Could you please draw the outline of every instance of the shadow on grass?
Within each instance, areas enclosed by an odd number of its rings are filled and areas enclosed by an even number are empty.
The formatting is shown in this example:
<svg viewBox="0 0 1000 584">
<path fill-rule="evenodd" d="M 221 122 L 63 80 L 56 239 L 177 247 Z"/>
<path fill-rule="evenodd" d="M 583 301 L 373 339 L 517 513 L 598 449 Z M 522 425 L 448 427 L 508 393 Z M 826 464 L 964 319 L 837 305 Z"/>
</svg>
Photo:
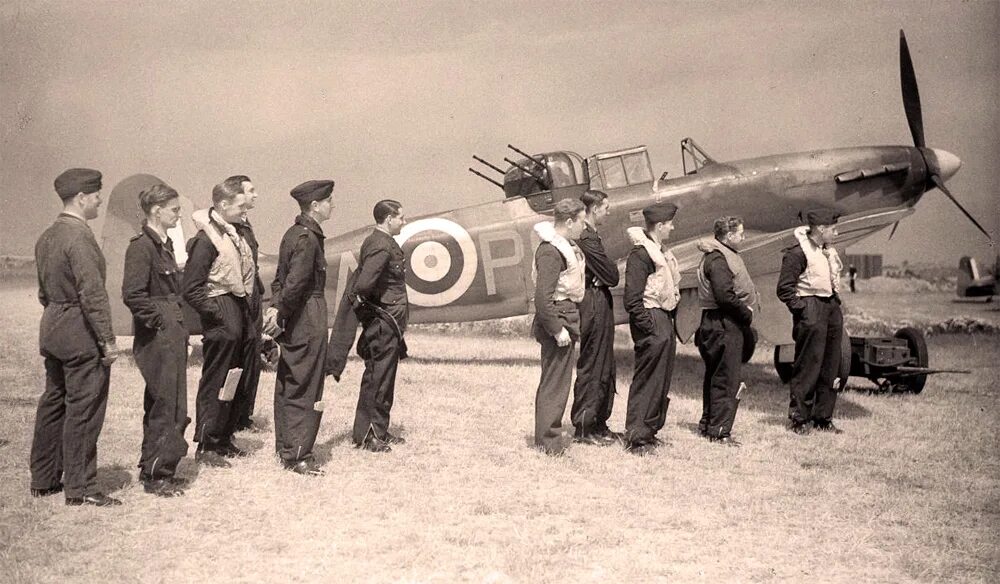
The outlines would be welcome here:
<svg viewBox="0 0 1000 584">
<path fill-rule="evenodd" d="M 112 465 L 97 469 L 97 482 L 99 491 L 106 494 L 111 494 L 131 484 L 133 479 L 131 473 L 124 467 L 120 465 Z"/>
<path fill-rule="evenodd" d="M 352 430 L 346 430 L 332 436 L 324 442 L 315 446 L 313 452 L 316 463 L 321 466 L 329 461 L 332 457 L 332 453 L 333 449 L 339 446 L 350 442 Z"/>
<path fill-rule="evenodd" d="M 451 365 L 488 366 L 500 365 L 511 366 L 539 366 L 539 358 L 523 358 L 519 357 L 503 358 L 481 357 L 435 357 L 413 356 L 406 359 L 405 363 L 434 365 L 438 364 Z"/>
<path fill-rule="evenodd" d="M 745 363 L 742 369 L 743 379 L 747 385 L 749 393 L 740 404 L 740 409 L 765 412 L 774 412 L 775 416 L 765 420 L 775 420 L 774 424 L 786 424 L 789 395 L 787 385 L 781 382 L 771 364 Z M 678 354 L 675 359 L 670 391 L 670 396 L 680 396 L 699 401 L 703 399 L 702 387 L 704 374 L 704 364 L 700 357 L 686 354 Z M 634 352 L 627 348 L 616 348 L 615 353 L 617 374 L 618 400 L 627 399 L 628 391 L 634 365 Z M 838 397 L 835 413 L 836 418 L 853 419 L 869 417 L 872 413 L 867 409 L 853 402 L 842 392 Z M 697 431 L 696 423 L 693 431 Z"/>
<path fill-rule="evenodd" d="M 33 408 L 37 406 L 37 398 L 17 397 L 0 397 L 0 406 L 8 406 L 11 408 Z"/>
</svg>

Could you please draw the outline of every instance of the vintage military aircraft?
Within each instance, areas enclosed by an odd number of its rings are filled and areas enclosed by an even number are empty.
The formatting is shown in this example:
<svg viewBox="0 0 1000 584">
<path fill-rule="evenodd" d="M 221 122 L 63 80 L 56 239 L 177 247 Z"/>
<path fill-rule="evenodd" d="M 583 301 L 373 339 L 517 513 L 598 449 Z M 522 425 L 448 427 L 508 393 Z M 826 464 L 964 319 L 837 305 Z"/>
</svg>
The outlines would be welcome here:
<svg viewBox="0 0 1000 584">
<path fill-rule="evenodd" d="M 848 246 L 910 215 L 924 193 L 937 187 L 982 231 L 987 233 L 948 191 L 944 182 L 959 170 L 961 161 L 950 152 L 925 146 L 918 88 L 905 37 L 900 31 L 900 58 L 902 98 L 914 145 L 856 147 L 777 155 L 730 162 L 715 161 L 690 138 L 680 142 L 684 175 L 670 179 L 655 177 L 644 145 L 585 157 L 565 150 L 530 155 L 512 147 L 516 156 L 505 170 L 479 159 L 500 181 L 469 169 L 504 190 L 504 199 L 412 219 L 397 238 L 408 259 L 407 282 L 413 323 L 475 321 L 533 313 L 533 251 L 537 244 L 532 226 L 550 216 L 555 202 L 593 188 L 608 192 L 612 209 L 602 232 L 608 254 L 623 263 L 631 247 L 624 229 L 642 222 L 641 208 L 666 198 L 680 206 L 671 243 L 682 268 L 682 299 L 678 311 L 678 330 L 682 339 L 690 339 L 700 319 L 694 271 L 700 259 L 697 241 L 710 235 L 714 219 L 723 214 L 743 216 L 747 235 L 741 253 L 762 294 L 762 311 L 754 320 L 760 335 L 785 348 L 776 352 L 776 362 L 790 360 L 791 324 L 789 313 L 773 294 L 780 265 L 781 250 L 794 243 L 793 229 L 801 224 L 799 213 L 809 208 L 832 207 L 841 211 L 838 246 Z M 142 186 L 158 179 L 140 174 L 120 183 L 111 194 L 103 244 L 108 257 L 111 299 L 119 298 L 122 258 L 128 237 L 139 229 L 135 198 Z M 357 251 L 370 229 L 361 229 L 326 240 L 328 301 L 334 315 L 348 276 L 357 266 Z M 118 331 L 128 330 L 128 313 L 119 302 L 114 302 Z M 182 261 L 184 234 L 192 234 L 190 222 L 172 237 Z M 261 268 L 268 283 L 273 275 L 274 258 L 263 256 Z M 626 322 L 625 313 L 617 301 L 617 322 Z M 190 319 L 191 329 L 197 331 L 197 319 Z"/>
</svg>

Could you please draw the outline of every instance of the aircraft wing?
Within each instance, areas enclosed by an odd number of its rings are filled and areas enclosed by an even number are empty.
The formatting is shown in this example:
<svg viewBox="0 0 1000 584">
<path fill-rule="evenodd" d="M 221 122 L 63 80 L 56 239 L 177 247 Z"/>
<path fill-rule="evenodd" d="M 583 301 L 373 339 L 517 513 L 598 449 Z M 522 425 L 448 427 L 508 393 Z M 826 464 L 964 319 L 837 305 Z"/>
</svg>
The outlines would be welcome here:
<svg viewBox="0 0 1000 584">
<path fill-rule="evenodd" d="M 797 244 L 792 229 L 775 232 L 747 231 L 740 253 L 760 295 L 760 305 L 755 309 L 754 326 L 760 337 L 774 344 L 789 344 L 794 342 L 791 335 L 792 323 L 790 314 L 784 304 L 778 300 L 775 291 L 780 271 L 782 253 L 785 248 Z M 682 275 L 681 284 L 681 300 L 677 310 L 676 324 L 678 337 L 685 343 L 691 340 L 700 323 L 701 312 L 697 297 L 697 278 L 695 274 L 703 253 L 697 249 L 698 238 L 677 243 L 671 249 L 678 261 Z M 915 211 L 911 208 L 901 208 L 839 219 L 836 247 L 843 256 L 845 248 L 906 217 Z M 626 313 L 620 309 L 620 299 L 624 288 L 620 287 L 612 291 L 619 300 L 616 306 L 616 323 L 628 322 Z"/>
</svg>

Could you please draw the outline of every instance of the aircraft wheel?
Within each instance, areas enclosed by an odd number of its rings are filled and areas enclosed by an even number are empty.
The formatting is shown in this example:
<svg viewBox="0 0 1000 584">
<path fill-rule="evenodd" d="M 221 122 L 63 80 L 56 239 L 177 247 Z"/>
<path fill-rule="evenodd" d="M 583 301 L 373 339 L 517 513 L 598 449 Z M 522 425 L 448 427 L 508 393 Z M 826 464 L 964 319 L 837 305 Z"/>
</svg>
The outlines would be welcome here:
<svg viewBox="0 0 1000 584">
<path fill-rule="evenodd" d="M 845 328 L 842 334 L 841 345 L 841 360 L 838 377 L 839 381 L 835 389 L 838 392 L 843 391 L 846 387 L 850 373 L 852 356 L 851 351 L 851 340 L 849 335 Z"/>
<path fill-rule="evenodd" d="M 793 363 L 783 363 L 779 361 L 779 346 L 774 346 L 774 367 L 780 379 L 783 383 L 788 383 L 792 377 L 793 373 Z"/>
<path fill-rule="evenodd" d="M 928 367 L 929 363 L 929 355 L 924 336 L 922 332 L 912 327 L 904 327 L 896 332 L 893 337 L 906 340 L 912 359 L 916 361 L 915 363 L 911 361 L 911 365 L 922 367 Z M 908 391 L 915 394 L 919 394 L 923 389 L 926 382 L 927 374 L 906 377 L 899 385 L 906 387 Z"/>
</svg>

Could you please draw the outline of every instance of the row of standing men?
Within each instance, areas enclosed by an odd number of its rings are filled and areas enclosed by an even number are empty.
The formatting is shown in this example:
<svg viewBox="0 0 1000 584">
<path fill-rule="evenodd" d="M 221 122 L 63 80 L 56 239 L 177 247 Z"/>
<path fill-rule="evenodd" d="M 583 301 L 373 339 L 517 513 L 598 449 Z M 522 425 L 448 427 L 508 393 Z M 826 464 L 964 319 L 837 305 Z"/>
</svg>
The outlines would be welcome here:
<svg viewBox="0 0 1000 584">
<path fill-rule="evenodd" d="M 324 235 L 320 224 L 331 215 L 334 181 L 307 181 L 290 192 L 302 211 L 282 238 L 270 307 L 262 307 L 263 284 L 257 270 L 257 242 L 246 213 L 254 207 L 256 192 L 250 178 L 238 174 L 214 187 L 212 208 L 193 213 L 198 233 L 187 243 L 188 260 L 181 280 L 167 231 L 177 224 L 182 209 L 175 189 L 157 184 L 139 194 L 146 221 L 127 249 L 122 294 L 133 315 L 135 361 L 146 382 L 140 472 L 145 491 L 160 496 L 182 495 L 184 484 L 174 473 L 188 449 L 186 398 L 187 334 L 180 299 L 197 310 L 202 324 L 204 361 L 196 402 L 196 461 L 210 466 L 228 466 L 228 459 L 248 454 L 233 443 L 233 433 L 252 426 L 263 334 L 277 340 L 280 350 L 274 395 L 276 451 L 286 469 L 305 475 L 321 475 L 312 453 L 323 409 L 323 380 L 329 374 L 340 380 L 357 326 L 339 326 L 327 341 Z M 571 416 L 577 442 L 604 445 L 622 440 L 629 451 L 645 455 L 661 443 L 656 434 L 664 426 L 675 348 L 674 311 L 679 300 L 677 261 L 665 246 L 676 206 L 662 202 L 644 209 L 645 227 L 628 229 L 634 245 L 626 264 L 625 303 L 636 353 L 635 375 L 629 394 L 625 434 L 613 433 L 607 425 L 615 392 L 611 287 L 618 285 L 618 269 L 606 254 L 596 229 L 608 212 L 607 194 L 590 190 L 578 200 L 558 201 L 552 221 L 535 225 L 542 242 L 537 251 L 534 335 L 541 345 L 541 377 L 536 398 L 535 443 L 549 454 L 564 451 L 560 428 L 575 364 L 578 371 Z M 120 505 L 96 486 L 96 442 L 103 424 L 111 367 L 118 354 L 105 287 L 105 260 L 86 221 L 96 218 L 101 204 L 101 174 L 90 169 L 69 169 L 54 182 L 65 209 L 36 244 L 40 302 L 45 307 L 40 328 L 40 350 L 46 362 L 46 389 L 39 401 L 31 458 L 31 493 L 40 497 L 65 491 L 67 505 Z M 336 321 L 362 325 L 357 351 L 365 363 L 352 437 L 358 448 L 385 453 L 405 440 L 388 432 L 397 364 L 406 355 L 405 332 L 408 316 L 404 254 L 394 239 L 406 221 L 400 202 L 383 199 L 372 210 L 377 225 L 360 249 L 359 265 L 347 285 Z M 807 213 L 810 226 L 796 232 L 800 245 L 786 250 L 777 292 L 795 317 L 796 353 L 789 414 L 794 432 L 804 433 L 809 425 L 834 432 L 831 363 L 839 362 L 839 320 L 839 261 L 830 243 L 837 217 L 823 210 Z M 703 317 L 696 341 L 706 365 L 701 434 L 721 443 L 739 445 L 730 435 L 737 407 L 742 347 L 752 316 L 756 292 L 737 251 L 744 230 L 740 218 L 726 216 L 715 223 L 715 240 L 705 241 L 698 275 Z M 243 369 L 231 399 L 219 393 L 233 369 Z"/>
<path fill-rule="evenodd" d="M 624 434 L 612 431 L 608 425 L 615 393 L 614 312 L 610 289 L 620 284 L 617 266 L 606 253 L 597 228 L 609 212 L 606 193 L 587 190 L 578 201 L 566 198 L 556 203 L 552 220 L 534 226 L 541 242 L 535 253 L 536 282 L 533 333 L 541 348 L 541 375 L 535 402 L 535 444 L 547 454 L 561 455 L 567 447 L 561 428 L 575 367 L 577 375 L 571 412 L 575 443 L 609 445 L 621 442 L 629 452 L 643 456 L 664 443 L 657 435 L 665 424 L 676 348 L 675 316 L 680 299 L 678 262 L 666 245 L 678 207 L 665 201 L 643 208 L 645 226 L 626 229 L 633 246 L 626 261 L 623 303 L 627 312 L 636 360 L 628 395 Z M 837 214 L 831 209 L 813 209 L 803 214 L 808 224 L 795 229 L 796 244 L 785 249 L 776 294 L 792 313 L 795 356 L 790 384 L 789 430 L 806 435 L 811 429 L 839 433 L 832 420 L 836 398 L 833 379 L 839 368 L 843 329 L 839 295 L 840 258 L 832 245 L 836 235 Z M 740 446 L 731 434 L 743 385 L 740 366 L 754 350 L 755 334 L 750 327 L 760 298 L 738 250 L 745 237 L 742 218 L 724 215 L 713 223 L 714 237 L 699 243 L 702 259 L 696 273 L 702 320 L 694 338 L 705 365 L 702 415 L 698 424 L 700 434 L 721 445 Z"/>
<path fill-rule="evenodd" d="M 355 326 L 328 343 L 323 222 L 331 217 L 334 180 L 313 180 L 291 190 L 301 212 L 282 238 L 270 306 L 262 306 L 264 286 L 258 271 L 258 244 L 248 217 L 258 195 L 249 176 L 236 175 L 213 187 L 211 207 L 192 214 L 198 233 L 187 242 L 187 260 L 182 278 L 167 231 L 177 225 L 182 209 L 177 191 L 161 183 L 142 190 L 138 202 L 145 218 L 141 231 L 131 239 L 125 254 L 122 299 L 133 315 L 133 356 L 145 382 L 143 428 L 139 477 L 146 492 L 167 498 L 184 494 L 185 481 L 176 476 L 177 465 L 189 450 L 184 434 L 188 424 L 186 378 L 189 334 L 183 318 L 182 299 L 198 313 L 203 334 L 203 362 L 196 400 L 194 439 L 198 464 L 229 467 L 228 459 L 249 455 L 232 441 L 236 431 L 251 428 L 261 364 L 261 339 L 274 338 L 280 350 L 274 395 L 275 451 L 286 469 L 306 476 L 323 474 L 312 454 L 323 410 L 323 384 L 326 374 L 339 379 L 360 323 L 359 353 L 365 363 L 352 438 L 359 448 L 382 453 L 405 440 L 388 432 L 397 364 L 406 351 L 402 337 L 408 315 L 402 251 L 394 239 L 406 221 L 400 202 L 381 200 L 372 211 L 377 225 L 360 249 L 359 266 L 351 278 L 342 305 Z M 111 322 L 104 257 L 87 222 L 99 215 L 102 173 L 89 169 L 69 169 L 54 180 L 64 210 L 38 240 L 35 250 L 42 315 L 39 343 L 46 370 L 46 388 L 39 400 L 30 459 L 32 496 L 41 497 L 65 492 L 66 505 L 115 506 L 122 502 L 101 492 L 97 483 L 97 442 L 104 420 L 112 365 L 119 355 Z"/>
</svg>

